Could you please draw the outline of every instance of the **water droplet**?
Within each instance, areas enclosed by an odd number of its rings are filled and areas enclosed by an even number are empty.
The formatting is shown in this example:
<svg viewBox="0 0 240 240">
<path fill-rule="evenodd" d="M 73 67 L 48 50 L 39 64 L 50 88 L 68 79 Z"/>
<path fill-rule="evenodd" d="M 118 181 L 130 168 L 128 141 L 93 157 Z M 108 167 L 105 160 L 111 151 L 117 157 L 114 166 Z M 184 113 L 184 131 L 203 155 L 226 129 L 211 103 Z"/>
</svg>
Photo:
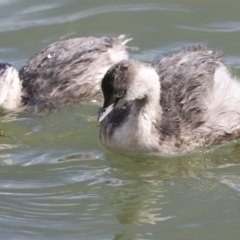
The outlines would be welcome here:
<svg viewBox="0 0 240 240">
<path fill-rule="evenodd" d="M 54 52 L 52 52 L 48 54 L 47 57 L 48 58 L 50 59 L 56 56 L 56 53 Z"/>
</svg>

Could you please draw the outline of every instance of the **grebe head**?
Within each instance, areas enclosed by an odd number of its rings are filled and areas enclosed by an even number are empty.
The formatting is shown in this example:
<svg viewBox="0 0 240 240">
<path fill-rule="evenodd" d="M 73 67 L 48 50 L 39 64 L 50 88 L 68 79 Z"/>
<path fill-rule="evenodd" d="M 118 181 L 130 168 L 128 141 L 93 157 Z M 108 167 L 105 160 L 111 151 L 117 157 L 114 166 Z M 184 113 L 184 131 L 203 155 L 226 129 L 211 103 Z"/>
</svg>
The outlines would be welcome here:
<svg viewBox="0 0 240 240">
<path fill-rule="evenodd" d="M 120 103 L 135 101 L 147 100 L 151 99 L 151 93 L 156 94 L 159 99 L 160 93 L 160 88 L 159 77 L 154 68 L 147 64 L 138 62 L 133 60 L 123 60 L 112 67 L 105 75 L 102 81 L 102 85 L 101 85 L 104 97 L 104 102 L 103 107 L 100 111 L 98 118 L 99 123 Z"/>
<path fill-rule="evenodd" d="M 0 63 L 0 108 L 3 110 L 15 110 L 20 106 L 21 100 L 21 90 L 22 88 L 18 72 L 13 66 L 8 63 Z"/>
</svg>

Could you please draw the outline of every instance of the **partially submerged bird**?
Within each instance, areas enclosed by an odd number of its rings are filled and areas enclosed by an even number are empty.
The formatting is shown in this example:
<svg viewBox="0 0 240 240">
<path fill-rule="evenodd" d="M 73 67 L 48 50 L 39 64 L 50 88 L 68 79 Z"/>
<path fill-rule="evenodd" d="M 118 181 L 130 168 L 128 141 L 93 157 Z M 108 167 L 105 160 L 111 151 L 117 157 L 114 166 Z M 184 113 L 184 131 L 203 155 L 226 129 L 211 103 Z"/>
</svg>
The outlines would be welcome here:
<svg viewBox="0 0 240 240">
<path fill-rule="evenodd" d="M 57 42 L 50 45 L 32 57 L 24 67 L 19 72 L 8 63 L 0 63 L 0 109 L 3 111 L 15 111 L 23 107 L 40 105 L 53 106 L 70 101 L 77 101 L 91 98 L 101 92 L 101 79 L 109 68 L 116 63 L 129 57 L 126 51 L 126 43 L 131 39 L 126 39 L 123 35 L 115 38 L 107 37 L 95 38 L 97 37 L 75 38 Z"/>
<path fill-rule="evenodd" d="M 131 60 L 124 60 L 116 64 L 107 72 L 102 81 L 102 88 L 104 96 L 104 102 L 103 107 L 100 111 L 98 119 L 101 123 L 100 138 L 105 146 L 116 151 L 139 153 L 149 153 L 163 155 L 174 154 L 189 151 L 201 147 L 218 144 L 238 138 L 240 134 L 240 82 L 230 74 L 229 68 L 222 62 L 218 53 L 214 55 L 205 46 L 194 46 L 163 59 L 153 66 Z"/>
</svg>

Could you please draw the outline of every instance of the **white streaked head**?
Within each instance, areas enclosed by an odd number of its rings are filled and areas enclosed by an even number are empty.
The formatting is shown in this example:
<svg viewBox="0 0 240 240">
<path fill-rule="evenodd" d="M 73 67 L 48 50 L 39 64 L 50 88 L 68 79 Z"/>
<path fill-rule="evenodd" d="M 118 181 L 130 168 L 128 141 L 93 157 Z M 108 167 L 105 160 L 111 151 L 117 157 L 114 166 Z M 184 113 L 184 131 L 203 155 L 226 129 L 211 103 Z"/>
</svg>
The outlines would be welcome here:
<svg viewBox="0 0 240 240">
<path fill-rule="evenodd" d="M 21 105 L 21 97 L 22 85 L 20 81 L 18 71 L 8 63 L 0 63 L 0 109 L 3 111 L 9 111 L 18 110 L 18 109 Z"/>
<path fill-rule="evenodd" d="M 102 89 L 104 97 L 104 103 L 103 107 L 100 111 L 98 119 L 99 123 L 116 107 L 119 102 L 128 102 L 138 100 L 142 100 L 151 101 L 154 99 L 158 100 L 160 96 L 160 86 L 159 77 L 157 73 L 154 68 L 146 64 L 131 60 L 123 60 L 112 67 L 105 75 L 102 81 Z"/>
</svg>

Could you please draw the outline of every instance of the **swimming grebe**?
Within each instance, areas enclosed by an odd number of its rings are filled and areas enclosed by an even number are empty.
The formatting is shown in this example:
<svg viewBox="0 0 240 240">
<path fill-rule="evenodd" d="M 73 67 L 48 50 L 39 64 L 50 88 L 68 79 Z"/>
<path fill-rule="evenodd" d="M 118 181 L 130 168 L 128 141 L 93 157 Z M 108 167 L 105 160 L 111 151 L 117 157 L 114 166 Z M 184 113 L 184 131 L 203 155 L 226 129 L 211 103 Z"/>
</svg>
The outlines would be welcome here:
<svg viewBox="0 0 240 240">
<path fill-rule="evenodd" d="M 234 139 L 240 136 L 240 84 L 237 79 L 231 76 L 228 68 L 220 59 L 220 54 L 213 55 L 205 46 L 195 46 L 165 58 L 161 60 L 158 64 L 152 66 L 132 60 L 124 60 L 116 64 L 107 72 L 102 81 L 102 88 L 104 96 L 104 102 L 103 107 L 100 111 L 98 119 L 101 123 L 100 138 L 104 145 L 111 149 L 119 151 L 161 154 L 165 155 L 179 153 L 192 150 L 198 147 L 202 147 L 222 143 L 226 141 Z M 119 104 L 125 102 L 125 104 L 118 106 Z"/>
<path fill-rule="evenodd" d="M 55 105 L 59 103 L 64 103 L 70 101 L 76 101 L 90 98 L 101 92 L 101 79 L 110 67 L 121 60 L 128 58 L 125 45 L 129 40 L 122 36 L 116 38 L 104 37 L 98 38 L 92 37 L 80 38 L 76 38 L 57 42 L 50 45 L 32 57 L 24 67 L 19 72 L 9 64 L 0 64 L 0 109 L 4 111 L 14 111 L 24 106 L 33 106 L 38 104 Z"/>
</svg>

